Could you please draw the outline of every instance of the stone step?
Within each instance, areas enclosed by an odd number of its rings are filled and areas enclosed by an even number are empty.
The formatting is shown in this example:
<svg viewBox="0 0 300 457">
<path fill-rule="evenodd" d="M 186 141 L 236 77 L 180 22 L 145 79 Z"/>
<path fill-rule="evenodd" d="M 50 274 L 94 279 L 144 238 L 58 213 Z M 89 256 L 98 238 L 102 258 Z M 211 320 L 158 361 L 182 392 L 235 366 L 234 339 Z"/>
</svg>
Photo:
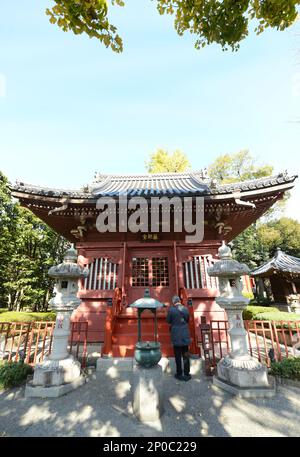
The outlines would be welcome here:
<svg viewBox="0 0 300 457">
<path fill-rule="evenodd" d="M 112 356 L 115 357 L 132 357 L 134 356 L 135 344 L 129 345 L 131 344 L 122 344 L 124 345 L 117 344 L 113 344 L 112 347 Z M 165 357 L 174 356 L 173 346 L 170 344 L 165 343 L 162 347 L 161 350 L 163 356 Z"/>
<path fill-rule="evenodd" d="M 138 327 L 137 323 L 129 322 L 118 322 L 118 320 L 115 324 L 114 331 L 116 334 L 123 333 L 137 333 L 138 329 Z M 154 324 L 152 323 L 145 323 L 143 322 L 141 326 L 142 330 L 142 333 L 153 333 L 155 328 Z M 164 324 L 166 325 L 162 324 L 157 326 L 158 333 L 168 334 L 170 333 L 169 326 L 170 325 Z"/>
<path fill-rule="evenodd" d="M 137 332 L 136 334 L 132 333 L 131 334 L 125 333 L 127 334 L 121 334 L 119 333 L 112 336 L 112 340 L 113 344 L 121 344 L 119 345 L 126 344 L 136 344 L 137 340 Z M 158 341 L 164 345 L 167 343 L 167 344 L 171 344 L 170 334 L 159 334 L 158 337 Z M 143 332 L 142 335 L 142 340 L 145 341 L 154 341 L 154 334 L 152 333 L 147 333 Z"/>
</svg>

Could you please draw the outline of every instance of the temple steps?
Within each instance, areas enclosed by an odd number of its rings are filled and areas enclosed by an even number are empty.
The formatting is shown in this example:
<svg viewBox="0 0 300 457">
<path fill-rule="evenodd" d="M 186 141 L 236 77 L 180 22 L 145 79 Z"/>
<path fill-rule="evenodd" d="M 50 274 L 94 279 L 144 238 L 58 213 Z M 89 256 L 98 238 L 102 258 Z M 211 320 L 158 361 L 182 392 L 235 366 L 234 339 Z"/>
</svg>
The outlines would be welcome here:
<svg viewBox="0 0 300 457">
<path fill-rule="evenodd" d="M 133 357 L 134 355 L 134 348 L 135 344 L 127 344 L 121 345 L 117 344 L 113 344 L 112 349 L 112 356 L 115 357 Z M 163 358 L 164 357 L 174 357 L 173 345 L 169 344 L 164 344 L 161 349 Z"/>
<path fill-rule="evenodd" d="M 133 319 L 137 320 L 138 319 L 138 315 L 136 311 L 137 310 L 128 310 L 128 308 L 120 314 L 118 315 L 118 319 Z M 154 320 L 154 316 L 151 312 L 145 311 L 142 314 L 142 320 Z M 161 313 L 157 313 L 157 318 L 158 320 L 163 319 L 165 320 L 167 315 L 167 312 L 159 312 Z"/>
<path fill-rule="evenodd" d="M 116 334 L 112 336 L 112 340 L 113 344 L 125 345 L 128 344 L 134 344 L 137 342 L 138 336 L 137 331 L 136 333 L 128 334 L 129 333 L 123 334 Z M 170 335 L 168 334 L 162 334 L 158 335 L 158 342 L 159 342 L 164 345 L 165 343 L 170 344 L 171 344 Z M 154 338 L 153 333 L 143 333 L 142 341 L 154 341 Z"/>
<path fill-rule="evenodd" d="M 112 347 L 113 357 L 133 357 L 135 345 L 138 339 L 138 318 L 136 310 L 127 307 L 117 318 L 114 327 L 112 339 L 113 346 Z M 161 344 L 161 349 L 164 357 L 168 357 L 173 356 L 173 347 L 171 343 L 169 325 L 166 320 L 166 312 L 159 312 L 157 322 L 158 340 Z M 155 327 L 154 322 L 154 317 L 152 313 L 145 311 L 142 315 L 142 323 L 141 327 L 142 331 L 142 341 L 154 341 L 154 331 Z"/>
<path fill-rule="evenodd" d="M 129 332 L 130 333 L 137 333 L 138 326 L 136 321 L 122 321 L 124 322 L 117 321 L 115 324 L 114 330 L 116 334 L 120 334 Z M 150 322 L 142 321 L 141 327 L 142 331 L 142 334 L 147 333 L 152 333 L 154 336 L 154 329 L 155 327 L 153 322 Z M 165 333 L 169 334 L 169 325 L 166 323 L 159 323 L 159 321 L 157 327 L 158 333 Z"/>
</svg>

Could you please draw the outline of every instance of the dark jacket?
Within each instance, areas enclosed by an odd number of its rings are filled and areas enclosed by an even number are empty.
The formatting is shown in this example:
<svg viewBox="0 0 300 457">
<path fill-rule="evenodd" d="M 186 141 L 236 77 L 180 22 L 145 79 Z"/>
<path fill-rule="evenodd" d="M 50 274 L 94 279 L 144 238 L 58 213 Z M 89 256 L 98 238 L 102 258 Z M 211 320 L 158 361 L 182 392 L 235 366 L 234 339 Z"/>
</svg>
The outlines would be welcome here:
<svg viewBox="0 0 300 457">
<path fill-rule="evenodd" d="M 182 305 L 177 305 L 175 306 L 171 306 L 168 311 L 167 320 L 171 327 L 171 338 L 173 346 L 189 346 L 191 343 L 189 328 L 188 324 L 189 320 L 189 312 L 187 308 Z"/>
</svg>

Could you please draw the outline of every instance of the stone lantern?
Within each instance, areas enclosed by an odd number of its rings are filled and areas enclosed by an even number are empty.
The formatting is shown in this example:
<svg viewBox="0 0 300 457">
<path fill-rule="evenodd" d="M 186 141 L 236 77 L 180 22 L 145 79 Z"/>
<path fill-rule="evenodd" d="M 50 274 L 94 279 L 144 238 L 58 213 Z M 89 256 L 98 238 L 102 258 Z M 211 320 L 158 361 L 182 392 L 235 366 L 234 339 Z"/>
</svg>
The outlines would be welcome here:
<svg viewBox="0 0 300 457">
<path fill-rule="evenodd" d="M 72 313 L 82 302 L 77 296 L 79 280 L 88 276 L 88 269 L 80 267 L 77 263 L 77 251 L 72 247 L 66 251 L 62 264 L 50 268 L 48 273 L 50 277 L 56 280 L 54 291 L 55 296 L 49 301 L 50 309 L 55 310 L 57 314 L 51 353 L 41 364 L 35 366 L 33 380 L 27 384 L 25 395 L 28 397 L 57 397 L 65 394 L 81 385 L 85 382 L 85 378 L 81 374 L 81 367 L 79 362 L 69 353 L 68 348 L 70 333 L 70 321 Z"/>
<path fill-rule="evenodd" d="M 216 262 L 213 267 L 208 269 L 208 275 L 219 278 L 220 295 L 216 300 L 217 304 L 226 311 L 228 319 L 229 327 L 228 331 L 231 342 L 231 352 L 218 363 L 217 370 L 217 377 L 214 377 L 214 384 L 236 395 L 247 397 L 270 396 L 274 395 L 274 391 L 269 385 L 266 367 L 250 356 L 247 343 L 247 333 L 244 327 L 243 316 L 243 311 L 248 305 L 250 300 L 242 295 L 243 287 L 242 276 L 249 274 L 250 271 L 247 265 L 239 263 L 232 258 L 231 248 L 224 243 L 219 250 L 220 261 Z"/>
</svg>

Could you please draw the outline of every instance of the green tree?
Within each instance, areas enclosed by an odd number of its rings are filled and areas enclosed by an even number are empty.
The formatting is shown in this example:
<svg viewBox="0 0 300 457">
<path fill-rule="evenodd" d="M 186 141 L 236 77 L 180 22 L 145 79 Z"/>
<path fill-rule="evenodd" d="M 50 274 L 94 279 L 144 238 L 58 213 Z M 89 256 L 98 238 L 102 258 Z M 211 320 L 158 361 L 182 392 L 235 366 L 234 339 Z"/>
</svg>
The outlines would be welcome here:
<svg viewBox="0 0 300 457">
<path fill-rule="evenodd" d="M 272 175 L 273 171 L 273 166 L 269 165 L 257 165 L 255 160 L 248 150 L 243 150 L 237 153 L 220 155 L 208 168 L 208 173 L 210 177 L 220 183 L 226 184 L 227 183 L 232 183 L 260 178 Z"/>
<path fill-rule="evenodd" d="M 62 260 L 62 256 L 67 244 L 65 239 L 57 234 L 28 210 L 23 208 L 11 198 L 7 180 L 0 171 L 0 306 L 7 307 L 11 310 L 19 310 L 26 306 L 35 311 L 47 310 L 48 300 L 53 288 L 53 283 L 48 276 L 48 269 L 54 264 Z"/>
<path fill-rule="evenodd" d="M 266 177 L 272 175 L 274 171 L 273 165 L 263 164 L 257 164 L 256 158 L 255 160 L 248 150 L 243 150 L 237 153 L 220 155 L 208 168 L 208 172 L 209 176 L 220 184 L 224 184 L 244 181 Z M 286 206 L 287 201 L 290 197 L 290 193 L 287 192 L 284 196 L 283 199 L 278 201 L 272 208 L 268 210 L 264 217 L 268 220 L 272 218 L 279 217 L 281 216 Z"/>
<path fill-rule="evenodd" d="M 257 224 L 253 224 L 247 229 L 234 239 L 232 243 L 233 252 L 235 259 L 239 261 L 248 265 L 250 269 L 254 269 L 265 261 L 269 258 L 269 251 L 267 247 L 263 244 L 261 244 L 259 238 L 257 234 Z"/>
<path fill-rule="evenodd" d="M 180 172 L 184 172 L 190 169 L 191 167 L 188 159 L 184 153 L 178 150 L 176 150 L 172 155 L 163 149 L 159 149 L 150 155 L 149 161 L 146 161 L 146 168 L 149 173 Z"/>
<path fill-rule="evenodd" d="M 255 24 L 255 31 L 258 35 L 268 28 L 275 28 L 279 30 L 284 30 L 293 24 L 297 17 L 297 7 L 300 3 L 300 0 L 160 0 L 156 0 L 158 12 L 162 15 L 167 14 L 174 16 L 174 27 L 178 34 L 183 35 L 186 31 L 194 34 L 196 38 L 195 46 L 198 50 L 211 43 L 218 43 L 225 51 L 229 48 L 236 50 L 240 47 L 240 42 L 248 36 L 250 27 Z M 117 28 L 109 22 L 108 15 L 109 7 L 115 5 L 124 6 L 124 0 L 64 0 L 54 0 L 55 5 L 51 8 L 47 8 L 46 13 L 50 18 L 50 22 L 57 25 L 64 31 L 72 31 L 76 34 L 86 33 L 90 38 L 96 38 L 116 52 L 123 52 L 123 43 L 121 38 L 117 33 Z"/>
<path fill-rule="evenodd" d="M 268 249 L 270 256 L 273 256 L 277 248 L 279 247 L 285 252 L 290 255 L 300 258 L 300 223 L 296 220 L 286 217 L 282 217 L 281 219 L 269 222 L 260 226 L 259 227 L 257 232 L 259 241 Z"/>
<path fill-rule="evenodd" d="M 273 257 L 278 247 L 288 254 L 300 258 L 300 223 L 296 220 L 284 217 L 275 221 L 270 221 L 266 223 L 259 223 L 254 224 L 232 241 L 234 256 L 239 261 L 248 264 L 251 270 Z"/>
</svg>

